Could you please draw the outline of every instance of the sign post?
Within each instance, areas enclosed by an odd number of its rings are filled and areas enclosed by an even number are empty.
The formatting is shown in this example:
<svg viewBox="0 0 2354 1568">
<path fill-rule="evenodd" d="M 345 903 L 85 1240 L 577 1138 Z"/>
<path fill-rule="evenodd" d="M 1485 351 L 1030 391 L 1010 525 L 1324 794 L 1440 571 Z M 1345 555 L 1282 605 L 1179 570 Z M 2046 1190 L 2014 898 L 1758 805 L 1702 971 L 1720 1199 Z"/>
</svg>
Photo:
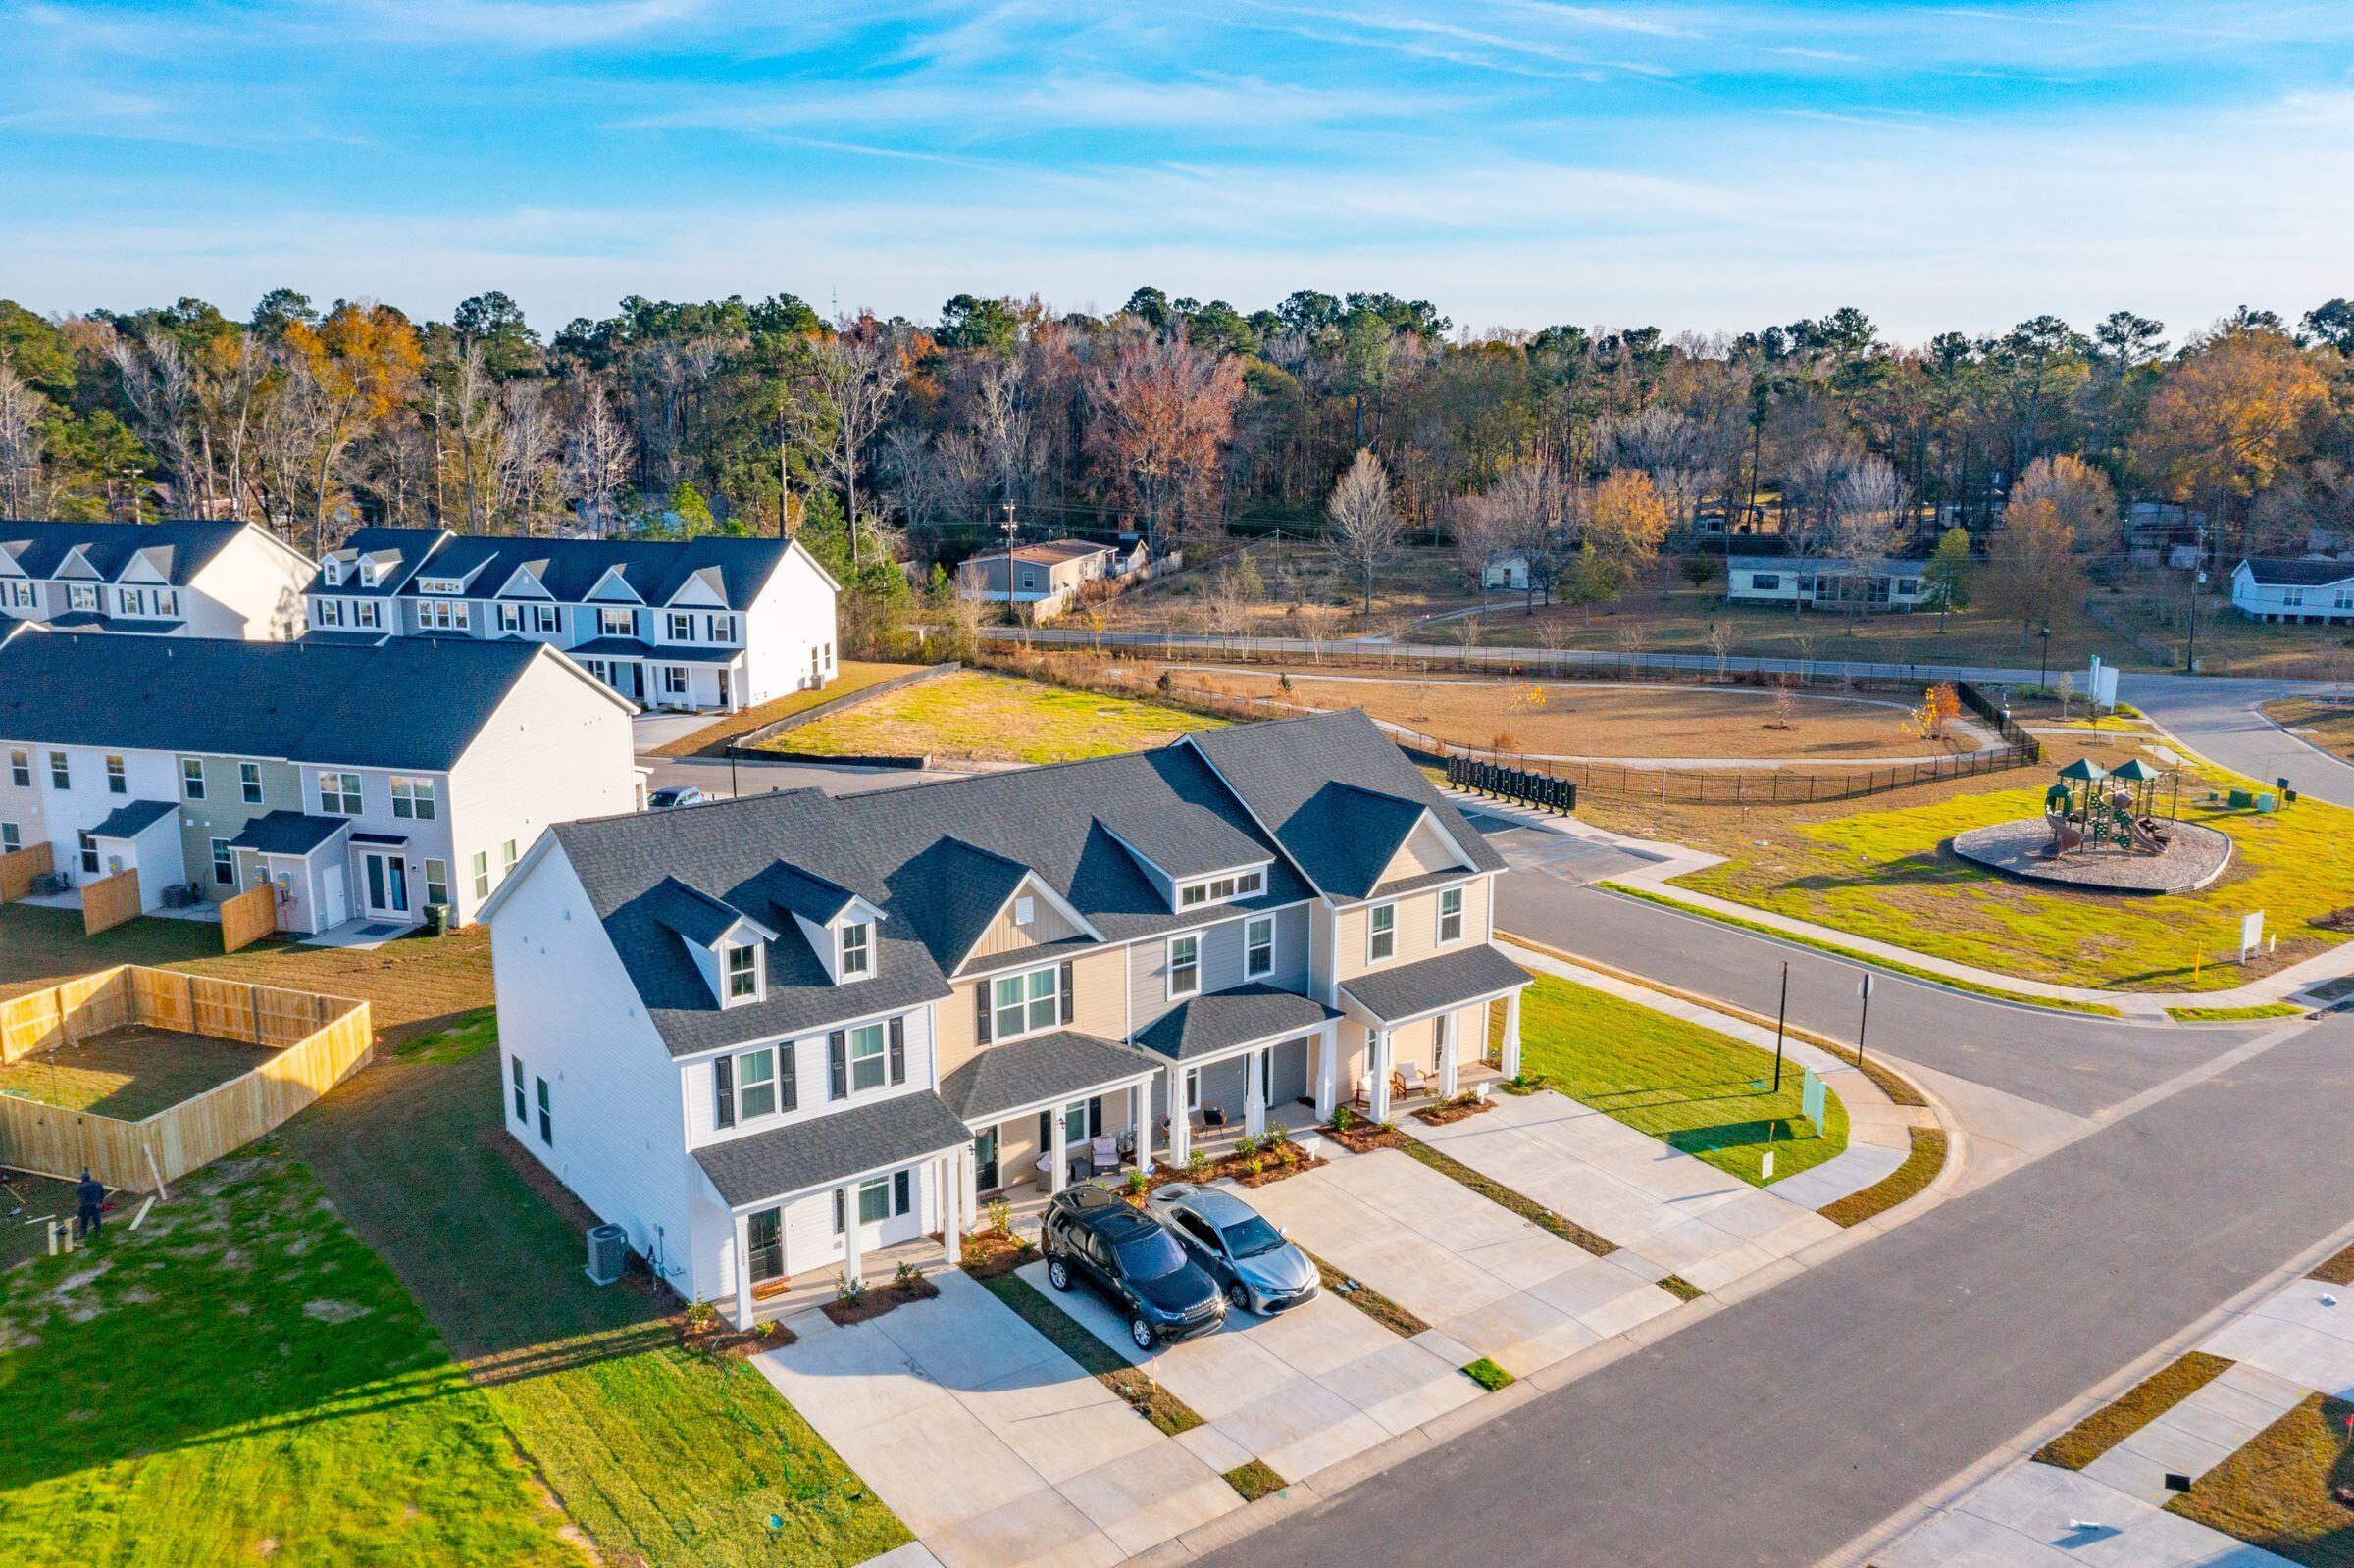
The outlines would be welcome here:
<svg viewBox="0 0 2354 1568">
<path fill-rule="evenodd" d="M 1782 1080 L 1789 962 L 1783 961 L 1780 987 L 1780 999 L 1777 1009 L 1775 1040 L 1775 1066 L 1772 1091 L 1778 1095 Z"/>
<path fill-rule="evenodd" d="M 2264 911 L 2254 911 L 2243 917 L 2240 935 L 2239 959 L 2244 964 L 2264 943 Z"/>
<path fill-rule="evenodd" d="M 1860 989 L 1860 1015 L 1856 1056 L 1857 1066 L 1862 1067 L 1865 1060 L 1865 1044 L 1868 1014 L 1868 1003 L 1872 988 L 1873 979 L 1871 972 L 1866 970 L 1862 975 Z"/>
</svg>

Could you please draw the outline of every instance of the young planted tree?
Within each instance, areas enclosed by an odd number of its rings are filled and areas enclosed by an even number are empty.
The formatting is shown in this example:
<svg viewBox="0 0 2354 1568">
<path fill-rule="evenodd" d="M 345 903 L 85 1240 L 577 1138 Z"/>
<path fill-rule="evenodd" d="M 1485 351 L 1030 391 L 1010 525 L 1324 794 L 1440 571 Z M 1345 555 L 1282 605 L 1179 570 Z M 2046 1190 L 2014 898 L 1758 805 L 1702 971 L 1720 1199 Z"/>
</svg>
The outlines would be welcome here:
<svg viewBox="0 0 2354 1568">
<path fill-rule="evenodd" d="M 1378 456 L 1361 447 L 1335 484 L 1325 504 L 1331 546 L 1339 561 L 1361 576 L 1363 612 L 1370 615 L 1374 572 L 1378 565 L 1389 558 L 1398 546 L 1402 525 L 1392 500 L 1389 476 Z"/>
<path fill-rule="evenodd" d="M 1970 537 L 1967 529 L 1956 526 L 1946 530 L 1940 534 L 1924 570 L 1924 600 L 1937 614 L 1937 630 L 1942 635 L 1948 612 L 1969 607 L 1970 600 L 1970 582 L 1972 568 Z"/>
</svg>

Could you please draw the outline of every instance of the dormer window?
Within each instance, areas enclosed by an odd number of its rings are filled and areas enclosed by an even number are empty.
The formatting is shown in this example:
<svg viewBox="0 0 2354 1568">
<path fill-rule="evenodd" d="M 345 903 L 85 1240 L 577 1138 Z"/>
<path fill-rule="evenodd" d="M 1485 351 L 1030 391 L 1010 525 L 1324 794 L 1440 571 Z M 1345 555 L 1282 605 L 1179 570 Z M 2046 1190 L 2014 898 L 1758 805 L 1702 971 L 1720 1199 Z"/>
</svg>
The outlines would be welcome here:
<svg viewBox="0 0 2354 1568">
<path fill-rule="evenodd" d="M 1026 895 L 1015 898 L 1013 909 L 1013 921 L 1018 926 L 1026 928 L 1035 923 L 1035 898 Z"/>
<path fill-rule="evenodd" d="M 374 560 L 363 560 L 360 564 L 360 576 L 362 584 L 370 586 L 378 585 L 382 581 L 383 571 L 381 564 Z"/>
<path fill-rule="evenodd" d="M 1259 868 L 1231 875 L 1218 877 L 1182 885 L 1179 894 L 1180 908 L 1194 908 L 1212 902 L 1230 901 L 1237 898 L 1257 896 L 1265 890 L 1265 872 Z"/>
<path fill-rule="evenodd" d="M 726 1006 L 759 999 L 761 977 L 760 949 L 755 943 L 744 943 L 729 947 L 725 952 L 725 990 Z"/>
<path fill-rule="evenodd" d="M 840 978 L 844 982 L 869 976 L 873 972 L 872 924 L 862 923 L 842 927 L 840 933 Z"/>
<path fill-rule="evenodd" d="M 331 558 L 323 563 L 323 580 L 326 584 L 332 586 L 340 585 L 342 581 L 342 564 L 338 561 Z"/>
</svg>

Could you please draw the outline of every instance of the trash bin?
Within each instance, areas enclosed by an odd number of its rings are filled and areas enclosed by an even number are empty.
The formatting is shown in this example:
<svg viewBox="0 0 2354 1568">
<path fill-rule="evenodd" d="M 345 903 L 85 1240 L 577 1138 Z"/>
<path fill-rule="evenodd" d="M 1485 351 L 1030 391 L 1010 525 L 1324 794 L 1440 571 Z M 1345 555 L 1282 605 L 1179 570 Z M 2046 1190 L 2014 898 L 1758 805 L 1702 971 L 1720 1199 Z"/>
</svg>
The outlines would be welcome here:
<svg viewBox="0 0 2354 1568">
<path fill-rule="evenodd" d="M 425 906 L 425 923 L 428 934 L 436 937 L 445 936 L 450 929 L 450 906 L 444 903 L 435 902 Z"/>
</svg>

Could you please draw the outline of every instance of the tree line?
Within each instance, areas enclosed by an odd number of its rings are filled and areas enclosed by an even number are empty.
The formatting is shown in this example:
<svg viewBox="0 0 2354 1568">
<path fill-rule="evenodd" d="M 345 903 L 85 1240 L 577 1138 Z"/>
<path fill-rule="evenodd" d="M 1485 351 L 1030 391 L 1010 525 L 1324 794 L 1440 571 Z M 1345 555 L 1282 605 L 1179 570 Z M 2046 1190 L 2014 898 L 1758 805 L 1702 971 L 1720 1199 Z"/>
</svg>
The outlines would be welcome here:
<svg viewBox="0 0 2354 1568">
<path fill-rule="evenodd" d="M 1165 545 L 1258 533 L 1317 534 L 1363 576 L 1403 538 L 1453 541 L 1468 563 L 1509 548 L 1564 595 L 1609 597 L 1663 542 L 1697 529 L 1777 531 L 1788 553 L 1862 562 L 1930 547 L 1955 530 L 1969 557 L 2056 582 L 2121 548 L 2119 497 L 2174 502 L 2213 560 L 2354 533 L 2354 304 L 2335 298 L 2294 320 L 2246 307 L 2171 344 L 2163 324 L 2119 310 L 2085 332 L 2047 315 L 1993 335 L 1944 332 L 1918 346 L 1890 342 L 1856 309 L 1733 335 L 1666 334 L 1657 328 L 1461 331 L 1427 301 L 1305 290 L 1254 312 L 1143 288 L 1101 318 L 1054 310 L 1042 301 L 957 295 L 928 324 L 862 313 L 829 321 L 794 295 L 691 303 L 637 298 L 544 337 L 505 294 L 477 294 L 436 323 L 373 300 L 315 302 L 280 288 L 238 320 L 204 302 L 49 318 L 0 300 L 0 516 L 206 515 L 262 521 L 315 551 L 366 521 L 484 531 L 794 532 L 876 605 L 905 598 L 900 562 L 953 561 L 1009 516 L 1034 532 L 1132 531 Z"/>
</svg>

